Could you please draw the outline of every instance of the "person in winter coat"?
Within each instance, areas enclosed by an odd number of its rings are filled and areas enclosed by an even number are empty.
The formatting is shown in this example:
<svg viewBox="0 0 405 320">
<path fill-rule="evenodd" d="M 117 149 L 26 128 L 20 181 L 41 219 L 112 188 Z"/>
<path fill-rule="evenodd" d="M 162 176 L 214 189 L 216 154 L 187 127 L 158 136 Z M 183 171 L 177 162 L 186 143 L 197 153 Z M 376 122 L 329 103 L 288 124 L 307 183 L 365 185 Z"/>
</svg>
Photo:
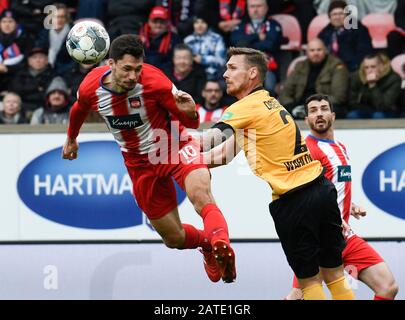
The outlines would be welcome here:
<svg viewBox="0 0 405 320">
<path fill-rule="evenodd" d="M 333 104 L 336 115 L 339 119 L 345 117 L 348 89 L 349 74 L 347 69 L 340 59 L 327 53 L 326 48 L 321 39 L 314 39 L 308 43 L 307 50 L 307 59 L 297 63 L 293 71 L 286 81 L 283 89 L 279 98 L 280 103 L 290 112 L 292 113 L 294 117 L 303 119 L 305 115 L 304 105 L 307 98 L 314 94 L 327 94 Z"/>
<path fill-rule="evenodd" d="M 401 92 L 401 77 L 393 71 L 391 67 L 390 60 L 384 54 L 373 54 L 366 57 L 361 65 L 359 72 L 355 73 L 352 77 L 350 84 L 349 101 L 350 111 L 346 117 L 352 119 L 365 118 L 390 118 L 397 117 L 398 107 L 397 103 Z"/>
<path fill-rule="evenodd" d="M 32 116 L 30 124 L 52 124 L 56 123 L 63 124 L 67 124 L 69 117 L 69 91 L 65 81 L 61 76 L 56 76 L 52 81 L 46 91 L 46 95 L 45 102 L 44 106 L 35 110 Z"/>
<path fill-rule="evenodd" d="M 32 41 L 26 34 L 22 26 L 18 24 L 18 18 L 13 10 L 4 10 L 0 16 L 0 92 L 8 90 L 10 82 L 18 70 L 21 69 L 24 64 L 24 60 L 26 53 L 32 46 Z"/>
<path fill-rule="evenodd" d="M 10 90 L 17 93 L 23 100 L 22 108 L 28 119 L 32 115 L 32 111 L 39 107 L 43 104 L 46 89 L 55 75 L 54 71 L 48 63 L 47 51 L 41 48 L 33 48 L 28 54 L 28 67 L 25 67 L 19 71 L 17 73 L 13 79 Z"/>
</svg>

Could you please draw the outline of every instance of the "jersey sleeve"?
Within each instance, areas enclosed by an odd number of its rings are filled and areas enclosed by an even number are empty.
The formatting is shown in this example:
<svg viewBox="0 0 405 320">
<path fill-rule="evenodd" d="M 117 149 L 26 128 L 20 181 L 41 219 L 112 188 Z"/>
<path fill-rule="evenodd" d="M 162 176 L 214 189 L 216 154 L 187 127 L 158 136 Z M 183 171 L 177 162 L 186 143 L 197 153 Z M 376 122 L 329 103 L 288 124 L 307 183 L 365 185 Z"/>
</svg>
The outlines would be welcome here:
<svg viewBox="0 0 405 320">
<path fill-rule="evenodd" d="M 85 93 L 83 91 L 82 86 L 80 86 L 77 95 L 77 101 L 73 105 L 70 111 L 69 123 L 68 130 L 68 137 L 73 139 L 77 137 L 79 133 L 80 129 L 84 122 L 90 111 L 90 104 L 87 98 Z"/>
<path fill-rule="evenodd" d="M 243 106 L 241 105 L 235 105 L 226 109 L 221 118 L 219 121 L 231 126 L 234 130 L 239 129 L 243 129 L 248 128 L 251 124 L 254 117 L 254 114 L 247 108 L 243 108 Z"/>
</svg>

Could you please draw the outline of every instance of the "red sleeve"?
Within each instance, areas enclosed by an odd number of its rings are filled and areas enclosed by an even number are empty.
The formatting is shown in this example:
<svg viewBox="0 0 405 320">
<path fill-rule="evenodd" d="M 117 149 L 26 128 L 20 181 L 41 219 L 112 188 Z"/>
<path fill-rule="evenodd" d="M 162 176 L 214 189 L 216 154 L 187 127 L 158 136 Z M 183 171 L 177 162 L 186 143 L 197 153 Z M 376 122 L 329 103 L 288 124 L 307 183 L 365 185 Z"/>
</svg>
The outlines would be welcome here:
<svg viewBox="0 0 405 320">
<path fill-rule="evenodd" d="M 77 137 L 79 133 L 81 127 L 90 111 L 90 106 L 80 94 L 78 96 L 78 100 L 74 103 L 70 111 L 69 125 L 67 133 L 68 137 L 73 139 Z"/>
<path fill-rule="evenodd" d="M 198 112 L 196 112 L 198 118 L 194 119 L 189 118 L 186 114 L 180 111 L 177 106 L 174 97 L 174 95 L 177 90 L 175 86 L 170 82 L 171 88 L 169 89 L 166 85 L 164 90 L 162 90 L 160 100 L 161 101 L 160 105 L 167 110 L 186 127 L 196 129 L 199 127 L 200 122 L 200 118 Z"/>
</svg>

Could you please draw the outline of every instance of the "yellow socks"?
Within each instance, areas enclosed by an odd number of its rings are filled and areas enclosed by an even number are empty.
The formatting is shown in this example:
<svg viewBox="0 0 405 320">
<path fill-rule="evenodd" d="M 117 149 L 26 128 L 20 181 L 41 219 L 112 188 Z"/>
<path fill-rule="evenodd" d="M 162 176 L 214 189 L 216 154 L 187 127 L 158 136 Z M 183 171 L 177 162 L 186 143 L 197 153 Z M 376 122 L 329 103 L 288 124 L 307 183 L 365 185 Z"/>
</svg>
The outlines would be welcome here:
<svg viewBox="0 0 405 320">
<path fill-rule="evenodd" d="M 304 300 L 327 300 L 325 293 L 321 284 L 316 284 L 303 289 L 302 288 L 303 296 Z"/>
<path fill-rule="evenodd" d="M 349 284 L 344 276 L 334 281 L 327 284 L 327 286 L 329 289 L 331 293 L 333 301 L 334 300 L 354 300 L 356 299 L 354 294 Z"/>
</svg>

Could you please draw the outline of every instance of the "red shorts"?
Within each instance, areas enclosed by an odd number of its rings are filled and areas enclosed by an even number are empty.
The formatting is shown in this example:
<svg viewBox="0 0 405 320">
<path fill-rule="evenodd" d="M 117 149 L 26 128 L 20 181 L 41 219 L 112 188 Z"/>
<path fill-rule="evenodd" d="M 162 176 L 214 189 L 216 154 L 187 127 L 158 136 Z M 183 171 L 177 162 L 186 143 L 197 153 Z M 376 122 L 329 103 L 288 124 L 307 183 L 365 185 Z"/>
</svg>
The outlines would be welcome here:
<svg viewBox="0 0 405 320">
<path fill-rule="evenodd" d="M 354 235 L 347 239 L 347 245 L 343 251 L 342 255 L 344 266 L 346 270 L 352 277 L 357 278 L 359 273 L 364 269 L 377 264 L 384 261 L 380 255 L 362 238 L 354 234 Z"/>
<path fill-rule="evenodd" d="M 342 253 L 343 262 L 345 270 L 353 277 L 357 279 L 360 272 L 364 269 L 377 264 L 384 261 L 380 255 L 362 238 L 354 234 L 354 235 L 347 239 L 346 240 L 347 245 L 346 246 Z M 298 281 L 294 275 L 293 288 L 299 288 Z"/>
<path fill-rule="evenodd" d="M 184 182 L 187 175 L 192 171 L 201 168 L 208 168 L 203 159 L 203 155 L 200 152 L 198 144 L 192 140 L 180 148 L 176 155 L 170 156 L 162 163 L 153 164 L 149 160 L 147 155 L 143 157 L 125 152 L 122 152 L 125 160 L 125 164 L 133 184 L 133 193 L 138 205 L 143 211 L 149 219 L 159 219 L 177 207 L 177 200 L 175 187 L 172 176 L 182 189 L 185 189 Z"/>
</svg>

